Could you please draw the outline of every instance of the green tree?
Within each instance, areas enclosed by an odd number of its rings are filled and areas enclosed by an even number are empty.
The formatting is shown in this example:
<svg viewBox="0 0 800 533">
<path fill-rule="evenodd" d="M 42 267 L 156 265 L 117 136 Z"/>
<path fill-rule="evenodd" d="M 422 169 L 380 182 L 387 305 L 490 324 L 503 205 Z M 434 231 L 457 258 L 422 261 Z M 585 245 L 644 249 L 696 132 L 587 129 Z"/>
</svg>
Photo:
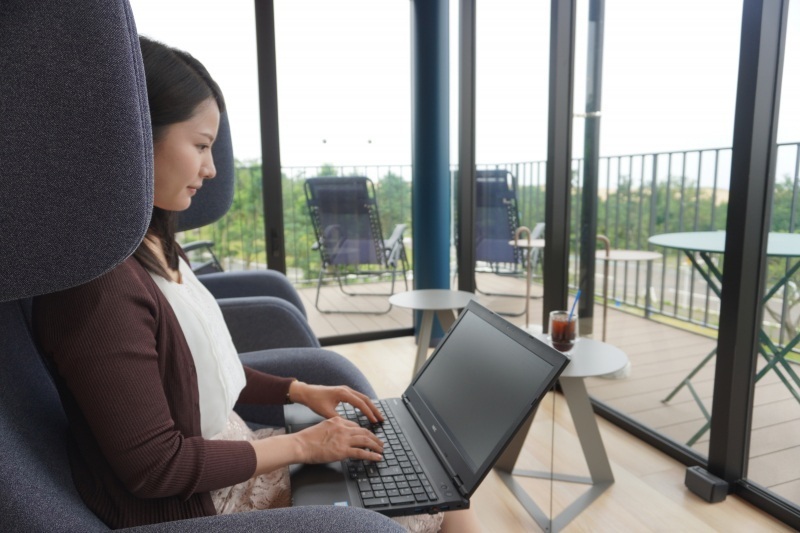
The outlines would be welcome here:
<svg viewBox="0 0 800 533">
<path fill-rule="evenodd" d="M 406 235 L 411 235 L 411 217 L 410 203 L 411 195 L 411 184 L 392 172 L 388 172 L 376 185 L 376 198 L 379 208 L 381 225 L 386 237 L 392 231 L 396 224 L 405 224 L 409 226 Z"/>
</svg>

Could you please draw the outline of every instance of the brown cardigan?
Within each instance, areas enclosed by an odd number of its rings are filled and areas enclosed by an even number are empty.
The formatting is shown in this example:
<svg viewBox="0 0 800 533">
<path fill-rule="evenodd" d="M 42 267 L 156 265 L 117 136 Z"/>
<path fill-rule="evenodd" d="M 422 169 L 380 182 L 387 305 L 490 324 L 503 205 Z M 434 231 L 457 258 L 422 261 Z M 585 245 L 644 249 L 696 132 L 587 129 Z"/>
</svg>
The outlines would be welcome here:
<svg viewBox="0 0 800 533">
<path fill-rule="evenodd" d="M 89 508 L 112 528 L 139 525 L 216 514 L 208 491 L 240 483 L 253 475 L 257 461 L 252 446 L 245 442 L 207 440 L 201 437 L 197 379 L 192 356 L 171 306 L 141 264 L 133 256 L 113 270 L 85 285 L 35 298 L 33 309 L 34 334 L 42 350 L 58 369 L 55 378 L 70 425 L 72 437 L 68 452 L 76 488 Z M 247 385 L 238 399 L 247 403 L 280 404 L 285 399 L 291 379 L 275 377 L 246 368 Z"/>
</svg>

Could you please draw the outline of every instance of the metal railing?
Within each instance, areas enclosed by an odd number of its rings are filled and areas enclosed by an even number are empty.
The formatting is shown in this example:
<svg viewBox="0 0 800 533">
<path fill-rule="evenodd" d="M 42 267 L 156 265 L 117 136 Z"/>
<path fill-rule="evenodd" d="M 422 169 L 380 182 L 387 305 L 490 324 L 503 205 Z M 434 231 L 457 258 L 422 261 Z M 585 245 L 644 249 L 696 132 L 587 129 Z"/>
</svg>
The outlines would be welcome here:
<svg viewBox="0 0 800 533">
<path fill-rule="evenodd" d="M 612 248 L 652 250 L 647 240 L 652 235 L 671 232 L 723 230 L 726 224 L 731 148 L 703 149 L 600 157 L 598 192 L 598 233 L 609 237 Z M 315 280 L 320 267 L 319 255 L 312 247 L 314 236 L 303 193 L 304 179 L 324 175 L 360 175 L 369 177 L 376 185 L 382 226 L 385 232 L 398 223 L 408 224 L 407 239 L 411 234 L 411 165 L 335 166 L 283 167 L 283 202 L 288 276 L 297 284 L 307 284 Z M 647 291 L 651 299 L 650 311 L 705 327 L 716 328 L 719 312 L 719 301 L 683 255 L 674 251 L 659 249 L 665 255 L 654 265 L 651 286 L 645 286 L 646 265 L 641 263 L 612 263 L 610 267 L 609 297 L 615 304 L 644 311 Z M 228 215 L 216 224 L 183 235 L 185 241 L 204 239 L 216 241 L 217 254 L 228 269 L 266 268 L 260 165 L 238 165 L 234 203 Z M 779 144 L 771 231 L 794 232 L 798 230 L 800 187 L 800 143 Z M 546 161 L 479 165 L 478 169 L 506 169 L 515 177 L 520 224 L 530 227 L 544 220 Z M 800 305 L 799 280 L 793 280 L 770 303 L 766 319 L 773 321 L 775 334 L 781 339 L 796 332 Z M 572 224 L 573 230 L 571 279 L 574 286 L 578 283 L 577 259 L 580 251 L 577 233 L 580 223 L 583 159 L 574 159 L 572 167 Z M 770 260 L 770 276 L 783 276 L 789 267 L 789 260 Z M 455 175 L 455 166 L 451 171 L 451 180 Z"/>
</svg>

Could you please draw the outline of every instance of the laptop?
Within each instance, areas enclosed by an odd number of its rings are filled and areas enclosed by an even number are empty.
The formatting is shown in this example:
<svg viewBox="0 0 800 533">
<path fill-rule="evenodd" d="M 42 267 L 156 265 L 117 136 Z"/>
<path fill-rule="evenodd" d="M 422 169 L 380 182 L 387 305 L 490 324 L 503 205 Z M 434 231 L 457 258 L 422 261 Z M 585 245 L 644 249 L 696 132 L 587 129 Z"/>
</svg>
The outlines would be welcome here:
<svg viewBox="0 0 800 533">
<path fill-rule="evenodd" d="M 401 397 L 377 401 L 386 422 L 372 426 L 362 413 L 348 405 L 340 406 L 340 413 L 372 429 L 385 443 L 382 462 L 349 460 L 321 465 L 294 465 L 290 466 L 293 506 L 334 505 L 365 507 L 389 516 L 428 513 L 469 508 L 469 499 L 523 424 L 554 384 L 570 360 L 566 356 L 490 311 L 473 300 L 469 303 L 435 351 L 420 370 Z M 319 421 L 319 417 L 304 406 L 289 405 L 285 407 L 287 433 L 297 432 Z"/>
</svg>

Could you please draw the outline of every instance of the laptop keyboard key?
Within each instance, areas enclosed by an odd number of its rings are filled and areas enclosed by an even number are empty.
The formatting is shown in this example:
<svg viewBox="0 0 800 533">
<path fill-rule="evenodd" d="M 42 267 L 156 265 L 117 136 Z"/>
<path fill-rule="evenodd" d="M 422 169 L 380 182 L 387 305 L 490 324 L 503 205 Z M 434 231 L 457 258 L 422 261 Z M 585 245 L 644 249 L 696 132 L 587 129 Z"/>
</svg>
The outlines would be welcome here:
<svg viewBox="0 0 800 533">
<path fill-rule="evenodd" d="M 386 506 L 390 503 L 388 498 L 372 498 L 363 500 L 364 506 L 370 508 L 368 507 L 373 507 Z"/>
<path fill-rule="evenodd" d="M 402 469 L 398 466 L 392 466 L 390 467 L 377 469 L 381 476 L 393 476 L 400 475 L 403 473 Z"/>
<path fill-rule="evenodd" d="M 340 411 L 348 418 L 371 430 L 384 444 L 383 460 L 379 462 L 363 461 L 353 461 L 348 463 L 348 472 L 357 482 L 365 508 L 412 504 L 418 502 L 437 501 L 438 497 L 428 481 L 410 444 L 397 425 L 396 421 L 388 408 L 383 410 L 385 422 L 381 424 L 371 424 L 360 411 L 355 410 L 350 406 L 346 406 Z"/>
<path fill-rule="evenodd" d="M 396 505 L 411 503 L 415 502 L 415 499 L 413 495 L 403 495 L 405 496 L 389 497 L 391 504 Z"/>
</svg>

